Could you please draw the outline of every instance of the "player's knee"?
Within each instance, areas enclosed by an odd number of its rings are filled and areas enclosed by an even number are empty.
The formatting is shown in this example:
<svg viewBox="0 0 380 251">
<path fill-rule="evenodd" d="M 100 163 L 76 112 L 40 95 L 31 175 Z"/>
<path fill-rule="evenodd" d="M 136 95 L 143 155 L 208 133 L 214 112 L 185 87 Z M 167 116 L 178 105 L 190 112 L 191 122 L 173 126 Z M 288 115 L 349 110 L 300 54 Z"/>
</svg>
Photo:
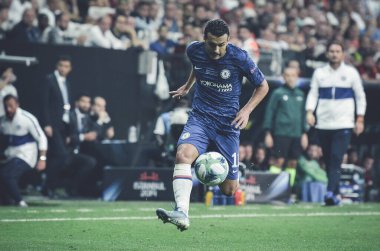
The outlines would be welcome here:
<svg viewBox="0 0 380 251">
<path fill-rule="evenodd" d="M 176 154 L 176 163 L 192 163 L 192 156 L 193 154 L 185 149 L 179 149 Z"/>
</svg>

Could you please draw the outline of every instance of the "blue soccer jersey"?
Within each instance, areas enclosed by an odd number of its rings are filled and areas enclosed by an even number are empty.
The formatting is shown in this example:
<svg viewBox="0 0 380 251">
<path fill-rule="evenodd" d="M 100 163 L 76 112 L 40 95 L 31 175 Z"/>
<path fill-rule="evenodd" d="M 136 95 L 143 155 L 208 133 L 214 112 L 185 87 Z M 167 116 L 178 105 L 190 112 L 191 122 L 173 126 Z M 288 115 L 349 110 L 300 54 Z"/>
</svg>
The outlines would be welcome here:
<svg viewBox="0 0 380 251">
<path fill-rule="evenodd" d="M 233 45 L 228 43 L 226 53 L 222 58 L 215 60 L 209 58 L 205 50 L 205 42 L 192 42 L 187 49 L 187 55 L 191 61 L 196 78 L 195 91 L 193 99 L 192 112 L 192 116 L 195 116 L 205 124 L 212 128 L 223 131 L 234 131 L 239 132 L 231 124 L 239 110 L 239 99 L 241 92 L 241 88 L 243 76 L 245 76 L 250 82 L 256 86 L 260 85 L 264 81 L 264 76 L 257 66 L 248 55 L 247 52 Z"/>
</svg>

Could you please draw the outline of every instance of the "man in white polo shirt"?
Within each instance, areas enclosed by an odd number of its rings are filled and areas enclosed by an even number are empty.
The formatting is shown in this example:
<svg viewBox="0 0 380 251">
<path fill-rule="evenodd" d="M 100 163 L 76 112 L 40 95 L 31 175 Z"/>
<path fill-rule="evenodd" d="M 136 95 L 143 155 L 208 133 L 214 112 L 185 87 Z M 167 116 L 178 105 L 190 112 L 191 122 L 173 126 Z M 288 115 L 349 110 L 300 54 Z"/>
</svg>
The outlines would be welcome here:
<svg viewBox="0 0 380 251">
<path fill-rule="evenodd" d="M 0 164 L 0 190 L 3 197 L 12 199 L 16 204 L 22 207 L 26 207 L 27 205 L 25 201 L 23 201 L 18 188 L 18 181 L 22 174 L 34 167 L 39 171 L 45 170 L 46 153 L 47 147 L 47 140 L 37 120 L 33 115 L 19 107 L 18 97 L 11 95 L 6 95 L 4 99 L 5 116 L 0 117 L 1 152 L 3 152 L 2 160 Z"/>
<path fill-rule="evenodd" d="M 344 63 L 344 47 L 342 43 L 338 41 L 331 41 L 327 47 L 327 56 L 329 64 L 315 70 L 311 82 L 311 88 L 306 101 L 307 119 L 308 124 L 317 128 L 318 137 L 323 153 L 328 179 L 327 192 L 325 198 L 325 205 L 330 206 L 338 205 L 341 202 L 337 196 L 339 193 L 340 169 L 344 153 L 346 152 L 351 139 L 352 129 L 354 129 L 354 133 L 358 135 L 362 133 L 364 129 L 364 118 L 366 107 L 366 99 L 361 79 L 359 74 L 355 68 Z M 316 119 L 313 113 L 316 108 Z"/>
</svg>

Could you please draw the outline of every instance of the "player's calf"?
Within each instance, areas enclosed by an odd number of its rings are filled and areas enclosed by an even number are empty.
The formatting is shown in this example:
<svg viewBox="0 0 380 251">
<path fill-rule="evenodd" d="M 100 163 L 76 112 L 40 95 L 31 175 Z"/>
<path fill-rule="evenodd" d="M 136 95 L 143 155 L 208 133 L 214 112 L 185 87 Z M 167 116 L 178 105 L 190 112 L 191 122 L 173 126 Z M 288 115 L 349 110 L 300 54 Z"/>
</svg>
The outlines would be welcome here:
<svg viewBox="0 0 380 251">
<path fill-rule="evenodd" d="M 235 194 L 236 190 L 240 187 L 239 186 L 238 180 L 232 180 L 226 179 L 224 182 L 219 185 L 219 187 L 222 193 L 227 196 L 231 196 Z"/>
</svg>

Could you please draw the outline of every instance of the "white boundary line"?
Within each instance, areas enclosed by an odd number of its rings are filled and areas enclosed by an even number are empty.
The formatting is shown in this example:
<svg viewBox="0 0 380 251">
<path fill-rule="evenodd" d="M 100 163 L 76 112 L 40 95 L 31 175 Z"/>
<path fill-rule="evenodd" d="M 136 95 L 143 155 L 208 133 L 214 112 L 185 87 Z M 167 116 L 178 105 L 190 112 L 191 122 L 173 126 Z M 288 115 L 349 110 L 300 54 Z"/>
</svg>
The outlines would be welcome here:
<svg viewBox="0 0 380 251">
<path fill-rule="evenodd" d="M 225 218 L 255 218 L 278 217 L 323 217 L 356 216 L 380 216 L 380 212 L 323 212 L 315 213 L 291 213 L 269 214 L 216 214 L 194 215 L 189 218 L 194 219 L 202 219 Z M 87 217 L 65 218 L 47 218 L 13 219 L 0 219 L 0 223 L 21 222 L 51 222 L 74 221 L 102 221 L 139 220 L 152 220 L 158 218 L 155 216 L 127 216 L 125 217 Z"/>
</svg>

